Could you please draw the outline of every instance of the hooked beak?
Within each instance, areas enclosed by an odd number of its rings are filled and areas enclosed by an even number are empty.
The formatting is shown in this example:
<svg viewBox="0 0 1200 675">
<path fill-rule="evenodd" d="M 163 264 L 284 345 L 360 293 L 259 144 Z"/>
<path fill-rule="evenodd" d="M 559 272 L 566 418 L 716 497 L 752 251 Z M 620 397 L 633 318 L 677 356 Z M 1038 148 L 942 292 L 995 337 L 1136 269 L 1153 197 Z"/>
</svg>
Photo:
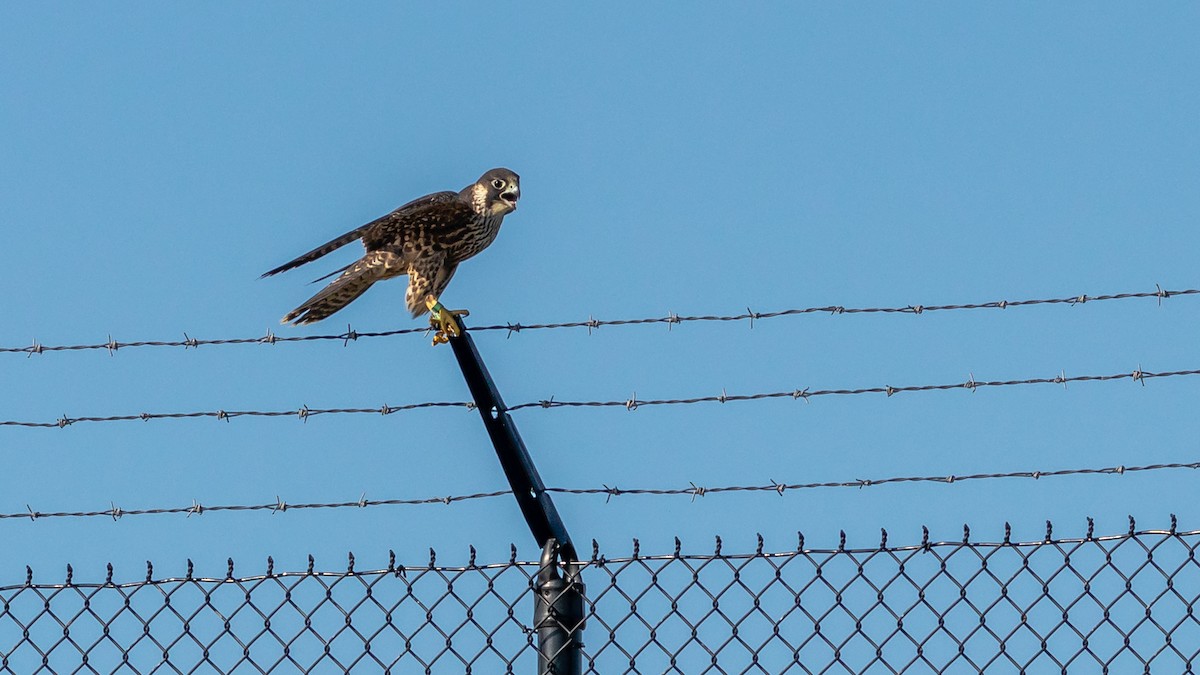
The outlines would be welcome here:
<svg viewBox="0 0 1200 675">
<path fill-rule="evenodd" d="M 499 195 L 500 199 L 510 206 L 512 210 L 516 210 L 520 194 L 519 188 L 514 187 L 504 191 Z"/>
</svg>

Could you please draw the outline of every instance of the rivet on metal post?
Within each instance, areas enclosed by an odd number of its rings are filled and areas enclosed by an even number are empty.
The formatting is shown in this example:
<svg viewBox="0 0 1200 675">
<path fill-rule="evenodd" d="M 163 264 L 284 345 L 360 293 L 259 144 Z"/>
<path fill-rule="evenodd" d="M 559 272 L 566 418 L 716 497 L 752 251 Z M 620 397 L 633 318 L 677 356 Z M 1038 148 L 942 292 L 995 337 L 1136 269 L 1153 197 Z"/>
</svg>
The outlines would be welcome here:
<svg viewBox="0 0 1200 675">
<path fill-rule="evenodd" d="M 585 587 L 580 578 L 578 563 L 571 559 L 564 560 L 565 578 L 559 571 L 560 550 L 556 539 L 550 538 L 544 546 L 535 583 L 534 627 L 538 636 L 538 675 L 579 675 L 582 671 L 582 638 L 585 621 L 584 600 Z"/>
</svg>

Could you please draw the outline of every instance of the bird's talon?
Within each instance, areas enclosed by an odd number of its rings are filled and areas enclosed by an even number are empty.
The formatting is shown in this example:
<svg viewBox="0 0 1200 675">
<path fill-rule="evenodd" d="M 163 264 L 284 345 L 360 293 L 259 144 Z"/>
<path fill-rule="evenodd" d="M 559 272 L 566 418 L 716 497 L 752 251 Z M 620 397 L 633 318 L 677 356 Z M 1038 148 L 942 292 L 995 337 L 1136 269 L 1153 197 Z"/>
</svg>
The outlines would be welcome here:
<svg viewBox="0 0 1200 675">
<path fill-rule="evenodd" d="M 436 330 L 433 340 L 433 346 L 440 344 L 448 343 L 451 337 L 459 337 L 462 333 L 462 328 L 456 317 L 469 315 L 468 310 L 452 310 L 444 308 L 438 301 L 431 301 L 427 304 L 431 308 L 430 325 Z"/>
</svg>

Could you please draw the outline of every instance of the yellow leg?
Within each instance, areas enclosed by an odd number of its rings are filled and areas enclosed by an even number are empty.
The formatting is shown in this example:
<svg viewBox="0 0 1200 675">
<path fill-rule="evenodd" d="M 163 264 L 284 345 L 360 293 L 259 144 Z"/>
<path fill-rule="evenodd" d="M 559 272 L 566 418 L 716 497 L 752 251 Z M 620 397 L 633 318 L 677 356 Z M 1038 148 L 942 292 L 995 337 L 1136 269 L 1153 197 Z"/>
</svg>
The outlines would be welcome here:
<svg viewBox="0 0 1200 675">
<path fill-rule="evenodd" d="M 432 327 L 436 331 L 433 340 L 434 346 L 448 342 L 451 337 L 458 337 L 462 332 L 462 328 L 456 317 L 469 315 L 468 310 L 450 310 L 445 308 L 436 297 L 431 295 L 426 298 L 426 304 L 431 313 L 430 322 Z"/>
</svg>

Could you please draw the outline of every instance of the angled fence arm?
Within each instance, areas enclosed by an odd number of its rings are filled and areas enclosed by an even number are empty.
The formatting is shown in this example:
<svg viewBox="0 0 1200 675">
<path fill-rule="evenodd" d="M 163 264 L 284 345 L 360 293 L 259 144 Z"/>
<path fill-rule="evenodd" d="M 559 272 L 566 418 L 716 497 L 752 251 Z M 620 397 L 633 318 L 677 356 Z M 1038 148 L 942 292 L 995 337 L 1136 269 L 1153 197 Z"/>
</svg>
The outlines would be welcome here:
<svg viewBox="0 0 1200 675">
<path fill-rule="evenodd" d="M 450 344 L 494 447 L 501 465 L 524 517 L 539 547 L 544 548 L 549 540 L 554 539 L 558 544 L 558 555 L 564 561 L 578 561 L 576 550 L 551 498 L 548 493 L 506 407 L 465 326 L 461 334 L 450 339 Z"/>
</svg>

